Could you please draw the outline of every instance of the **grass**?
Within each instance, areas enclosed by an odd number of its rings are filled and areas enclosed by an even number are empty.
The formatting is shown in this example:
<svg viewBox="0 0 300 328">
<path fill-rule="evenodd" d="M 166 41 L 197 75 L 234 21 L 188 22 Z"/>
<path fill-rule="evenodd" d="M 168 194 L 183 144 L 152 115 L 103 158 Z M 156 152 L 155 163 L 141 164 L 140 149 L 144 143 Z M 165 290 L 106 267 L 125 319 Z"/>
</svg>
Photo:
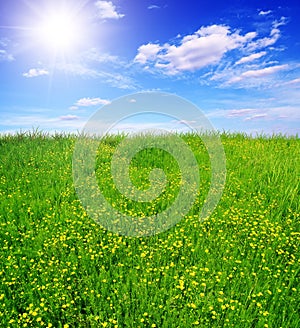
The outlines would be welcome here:
<svg viewBox="0 0 300 328">
<path fill-rule="evenodd" d="M 182 136 L 193 151 L 198 162 L 201 179 L 199 197 L 185 218 L 169 230 L 153 236 L 136 238 L 117 235 L 104 229 L 87 216 L 75 192 L 72 176 L 72 156 L 76 138 L 71 135 L 48 136 L 38 133 L 0 137 L 0 245 L 0 327 L 7 327 L 198 327 L 300 327 L 299 306 L 300 293 L 299 212 L 300 141 L 298 137 L 286 137 L 280 136 L 251 138 L 241 134 L 221 134 L 226 155 L 227 179 L 222 198 L 210 218 L 200 223 L 198 216 L 209 187 L 210 169 L 207 153 L 200 140 L 194 135 Z M 141 152 L 133 159 L 130 172 L 133 183 L 142 190 L 149 187 L 149 173 L 152 168 L 164 168 L 168 181 L 164 194 L 152 204 L 128 201 L 117 191 L 109 174 L 112 155 L 122 136 L 110 136 L 100 144 L 97 162 L 97 177 L 107 198 L 123 212 L 136 216 L 155 214 L 170 204 L 179 190 L 180 172 L 175 162 L 164 152 L 154 149 Z"/>
</svg>

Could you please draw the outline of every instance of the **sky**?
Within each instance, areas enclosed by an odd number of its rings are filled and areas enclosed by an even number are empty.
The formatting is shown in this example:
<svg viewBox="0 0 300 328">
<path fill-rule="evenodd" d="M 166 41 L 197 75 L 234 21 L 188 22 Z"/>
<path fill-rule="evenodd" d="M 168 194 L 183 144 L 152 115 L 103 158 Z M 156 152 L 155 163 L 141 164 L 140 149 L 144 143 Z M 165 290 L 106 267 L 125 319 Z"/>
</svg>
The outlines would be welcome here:
<svg viewBox="0 0 300 328">
<path fill-rule="evenodd" d="M 294 135 L 300 134 L 300 1 L 227 1 L 201 0 L 197 1 L 153 0 L 114 0 L 110 1 L 64 0 L 11 0 L 0 2 L 0 133 L 12 133 L 37 129 L 47 132 L 79 132 L 94 113 L 120 97 L 141 92 L 158 91 L 180 96 L 196 105 L 218 131 Z"/>
</svg>

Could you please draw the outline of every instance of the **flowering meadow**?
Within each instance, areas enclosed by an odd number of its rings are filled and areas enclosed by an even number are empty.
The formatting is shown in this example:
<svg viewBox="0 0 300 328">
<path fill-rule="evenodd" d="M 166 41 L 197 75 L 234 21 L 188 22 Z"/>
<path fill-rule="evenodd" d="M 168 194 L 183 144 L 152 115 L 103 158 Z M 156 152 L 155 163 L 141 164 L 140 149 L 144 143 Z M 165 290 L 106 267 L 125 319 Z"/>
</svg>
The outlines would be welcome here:
<svg viewBox="0 0 300 328">
<path fill-rule="evenodd" d="M 103 228 L 87 215 L 75 191 L 72 173 L 72 158 L 76 137 L 71 135 L 48 136 L 39 133 L 0 136 L 0 327 L 135 327 L 160 327 L 164 328 L 187 327 L 270 327 L 275 328 L 300 327 L 300 204 L 299 200 L 300 154 L 300 141 L 298 137 L 260 136 L 253 138 L 240 134 L 220 134 L 226 156 L 226 182 L 222 197 L 212 215 L 204 221 L 199 220 L 199 214 L 210 185 L 210 161 L 200 138 L 194 135 L 181 136 L 192 150 L 199 164 L 200 184 L 198 197 L 186 216 L 176 225 L 159 234 L 140 238 L 118 235 Z M 151 204 L 127 201 L 114 186 L 110 173 L 110 161 L 121 136 L 110 136 L 100 143 L 97 161 L 96 174 L 104 195 L 114 207 L 132 216 L 152 215 L 164 209 L 175 200 L 180 183 L 180 171 L 176 161 L 167 154 L 157 149 L 145 150 L 133 159 L 130 169 L 133 183 L 147 189 L 150 169 L 157 167 L 164 169 L 168 182 L 162 195 Z"/>
</svg>

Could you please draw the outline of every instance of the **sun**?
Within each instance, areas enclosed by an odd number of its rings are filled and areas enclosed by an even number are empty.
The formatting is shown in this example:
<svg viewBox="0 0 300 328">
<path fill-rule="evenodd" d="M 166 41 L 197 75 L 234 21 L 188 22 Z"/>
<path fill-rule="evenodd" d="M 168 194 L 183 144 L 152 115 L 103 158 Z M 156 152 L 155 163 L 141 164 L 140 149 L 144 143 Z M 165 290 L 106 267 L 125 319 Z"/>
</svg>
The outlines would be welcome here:
<svg viewBox="0 0 300 328">
<path fill-rule="evenodd" d="M 72 20 L 67 13 L 62 12 L 48 17 L 42 22 L 38 30 L 39 37 L 47 44 L 48 44 L 50 48 L 58 50 L 68 50 L 75 43 L 78 32 L 75 24 Z"/>
<path fill-rule="evenodd" d="M 33 36 L 37 44 L 41 46 L 46 50 L 64 54 L 70 52 L 76 48 L 84 39 L 84 31 L 83 25 L 78 16 L 79 15 L 74 15 L 72 11 L 67 8 L 63 8 L 59 10 L 56 7 L 56 11 L 52 10 L 45 13 L 39 18 L 35 24 L 33 31 Z"/>
</svg>

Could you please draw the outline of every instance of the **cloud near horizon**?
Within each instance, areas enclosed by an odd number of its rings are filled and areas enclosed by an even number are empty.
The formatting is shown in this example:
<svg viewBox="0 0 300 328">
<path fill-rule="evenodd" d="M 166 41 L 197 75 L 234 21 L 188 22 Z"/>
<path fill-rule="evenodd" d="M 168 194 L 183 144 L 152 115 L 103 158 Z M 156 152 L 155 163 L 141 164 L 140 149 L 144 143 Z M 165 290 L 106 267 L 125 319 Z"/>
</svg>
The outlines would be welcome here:
<svg viewBox="0 0 300 328">
<path fill-rule="evenodd" d="M 74 115 L 64 115 L 66 116 L 61 116 L 58 118 L 62 121 L 71 121 L 78 120 L 79 118 L 78 116 Z"/>
</svg>

